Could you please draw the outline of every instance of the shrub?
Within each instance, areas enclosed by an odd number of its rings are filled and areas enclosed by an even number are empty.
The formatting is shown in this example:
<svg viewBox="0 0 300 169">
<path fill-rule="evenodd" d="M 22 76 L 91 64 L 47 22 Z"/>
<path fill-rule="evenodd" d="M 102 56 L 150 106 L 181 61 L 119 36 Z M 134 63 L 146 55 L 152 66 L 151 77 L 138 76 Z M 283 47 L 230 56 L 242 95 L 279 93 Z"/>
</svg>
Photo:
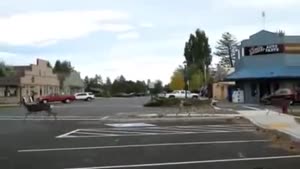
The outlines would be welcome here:
<svg viewBox="0 0 300 169">
<path fill-rule="evenodd" d="M 169 98 L 154 98 L 154 99 L 150 101 L 143 105 L 146 107 L 168 107 L 177 106 L 181 103 L 179 102 L 183 99 Z M 188 99 L 184 101 L 184 106 L 197 106 L 206 105 L 210 103 L 208 100 L 203 101 L 205 100 L 192 99 Z"/>
</svg>

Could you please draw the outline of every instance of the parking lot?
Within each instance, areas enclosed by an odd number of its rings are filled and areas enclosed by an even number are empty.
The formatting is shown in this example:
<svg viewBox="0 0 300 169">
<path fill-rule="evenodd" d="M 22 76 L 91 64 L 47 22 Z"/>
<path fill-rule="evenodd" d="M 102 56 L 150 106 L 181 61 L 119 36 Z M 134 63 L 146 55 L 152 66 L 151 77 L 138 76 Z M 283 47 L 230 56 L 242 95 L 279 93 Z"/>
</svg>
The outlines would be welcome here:
<svg viewBox="0 0 300 169">
<path fill-rule="evenodd" d="M 244 120 L 229 121 L 220 119 L 202 120 L 192 122 L 181 120 L 172 121 L 148 122 L 121 123 L 101 120 L 101 118 L 122 112 L 143 111 L 138 105 L 133 103 L 123 107 L 120 111 L 118 105 L 116 109 L 112 108 L 106 113 L 98 107 L 100 114 L 97 116 L 96 111 L 92 112 L 82 111 L 86 105 L 102 105 L 97 101 L 92 103 L 80 103 L 72 105 L 62 105 L 67 112 L 62 112 L 63 116 L 71 116 L 72 111 L 78 116 L 82 116 L 82 119 L 70 120 L 52 120 L 35 117 L 26 121 L 6 119 L 3 112 L 0 118 L 0 133 L 1 139 L 0 150 L 0 168 L 9 169 L 76 169 L 112 169 L 116 168 L 123 169 L 130 168 L 153 169 L 161 168 L 166 169 L 172 168 L 181 169 L 197 169 L 202 168 L 211 169 L 299 169 L 300 154 L 274 147 L 269 137 L 255 131 L 256 127 Z M 109 105 L 130 103 L 130 100 L 116 100 L 114 104 L 111 99 Z M 98 120 L 85 118 L 91 116 L 98 117 Z"/>
</svg>

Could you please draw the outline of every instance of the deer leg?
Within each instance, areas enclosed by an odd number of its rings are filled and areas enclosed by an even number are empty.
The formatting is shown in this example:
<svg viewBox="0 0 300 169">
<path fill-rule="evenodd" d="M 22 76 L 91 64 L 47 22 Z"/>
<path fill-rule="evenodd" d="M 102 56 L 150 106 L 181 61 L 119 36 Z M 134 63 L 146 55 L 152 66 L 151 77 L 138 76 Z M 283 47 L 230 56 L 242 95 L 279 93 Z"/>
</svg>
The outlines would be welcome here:
<svg viewBox="0 0 300 169">
<path fill-rule="evenodd" d="M 182 110 L 182 106 L 180 104 L 178 110 L 176 113 L 176 118 L 178 115 L 178 113 L 179 115 Z"/>
<path fill-rule="evenodd" d="M 48 116 L 53 115 L 54 119 L 57 120 L 57 113 L 53 112 L 52 109 L 50 109 L 46 112 L 48 112 Z"/>
<path fill-rule="evenodd" d="M 189 118 L 190 116 L 190 112 L 192 111 L 188 110 L 191 108 L 188 106 L 186 106 L 186 112 L 188 115 Z"/>
<path fill-rule="evenodd" d="M 24 120 L 26 120 L 29 114 L 30 116 L 31 112 L 29 111 L 28 110 L 25 114 Z"/>
</svg>

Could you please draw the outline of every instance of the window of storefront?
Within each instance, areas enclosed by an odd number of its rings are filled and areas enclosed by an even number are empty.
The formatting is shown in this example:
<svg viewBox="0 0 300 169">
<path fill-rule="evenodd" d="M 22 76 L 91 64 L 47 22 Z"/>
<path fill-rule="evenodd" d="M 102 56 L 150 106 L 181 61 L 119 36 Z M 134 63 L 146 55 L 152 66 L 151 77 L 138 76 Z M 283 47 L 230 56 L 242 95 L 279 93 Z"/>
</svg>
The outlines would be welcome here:
<svg viewBox="0 0 300 169">
<path fill-rule="evenodd" d="M 0 90 L 0 97 L 13 97 L 17 96 L 17 90 L 18 92 L 17 87 L 10 87 L 6 86 L 8 87 L 1 87 Z"/>
<path fill-rule="evenodd" d="M 44 86 L 44 94 L 46 95 L 50 94 L 48 92 L 48 86 Z"/>
<path fill-rule="evenodd" d="M 43 95 L 42 88 L 43 87 L 40 87 L 40 90 L 39 93 L 41 97 Z"/>
</svg>

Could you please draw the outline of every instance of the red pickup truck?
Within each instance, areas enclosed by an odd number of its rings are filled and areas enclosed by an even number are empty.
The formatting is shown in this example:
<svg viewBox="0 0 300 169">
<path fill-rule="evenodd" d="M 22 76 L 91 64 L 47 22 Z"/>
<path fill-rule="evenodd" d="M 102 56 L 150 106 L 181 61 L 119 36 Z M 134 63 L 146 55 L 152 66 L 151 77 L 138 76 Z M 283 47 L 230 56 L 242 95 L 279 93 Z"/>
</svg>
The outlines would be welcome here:
<svg viewBox="0 0 300 169">
<path fill-rule="evenodd" d="M 39 98 L 38 99 L 39 102 L 43 103 L 54 102 L 58 102 L 69 103 L 75 100 L 75 96 L 73 95 L 64 95 L 52 94 L 54 95 L 42 96 Z"/>
</svg>

